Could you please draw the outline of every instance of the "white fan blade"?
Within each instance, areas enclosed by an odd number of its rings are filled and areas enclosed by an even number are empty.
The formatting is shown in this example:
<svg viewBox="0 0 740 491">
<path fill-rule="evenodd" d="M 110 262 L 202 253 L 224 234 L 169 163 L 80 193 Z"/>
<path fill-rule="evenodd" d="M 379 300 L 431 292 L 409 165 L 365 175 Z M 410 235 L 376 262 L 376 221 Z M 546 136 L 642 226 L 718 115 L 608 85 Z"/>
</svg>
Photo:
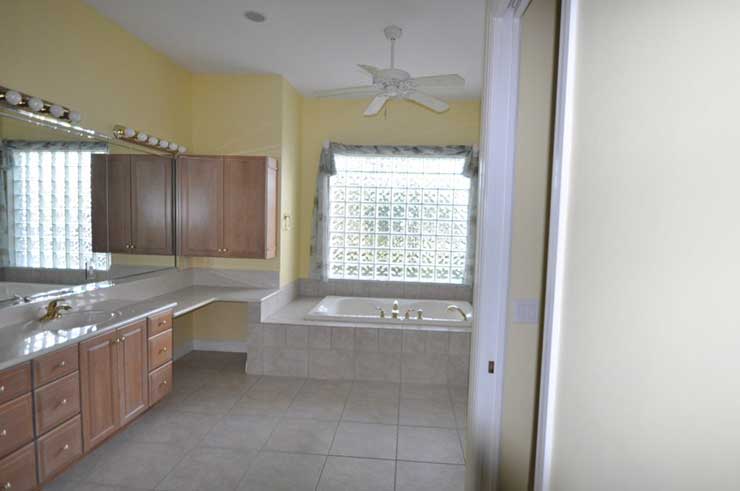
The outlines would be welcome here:
<svg viewBox="0 0 740 491">
<path fill-rule="evenodd" d="M 372 76 L 375 77 L 377 73 L 379 70 L 378 68 L 373 66 L 361 64 L 358 64 L 358 66 L 367 72 Z"/>
<path fill-rule="evenodd" d="M 423 88 L 440 88 L 457 87 L 462 88 L 465 84 L 464 78 L 457 74 L 448 74 L 442 75 L 420 77 L 412 78 L 411 80 L 415 85 L 416 87 Z"/>
<path fill-rule="evenodd" d="M 365 116 L 371 116 L 379 113 L 385 104 L 389 97 L 388 95 L 381 95 L 376 96 L 370 103 L 366 109 L 364 113 Z"/>
<path fill-rule="evenodd" d="M 437 112 L 443 112 L 450 108 L 447 103 L 437 98 L 425 93 L 417 91 L 414 91 L 404 97 Z"/>
<path fill-rule="evenodd" d="M 316 97 L 340 97 L 344 96 L 365 97 L 376 95 L 378 92 L 378 88 L 372 85 L 364 86 L 349 87 L 317 91 L 312 94 Z"/>
</svg>

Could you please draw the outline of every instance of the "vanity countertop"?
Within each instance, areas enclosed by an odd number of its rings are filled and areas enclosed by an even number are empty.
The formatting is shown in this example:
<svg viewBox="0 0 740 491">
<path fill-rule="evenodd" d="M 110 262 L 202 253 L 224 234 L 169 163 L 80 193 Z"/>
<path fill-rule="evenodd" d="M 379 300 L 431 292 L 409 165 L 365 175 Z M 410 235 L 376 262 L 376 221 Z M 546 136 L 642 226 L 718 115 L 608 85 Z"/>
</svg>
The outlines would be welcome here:
<svg viewBox="0 0 740 491">
<path fill-rule="evenodd" d="M 79 309 L 75 309 L 75 298 L 70 299 L 73 309 L 72 313 L 97 312 L 115 312 L 116 316 L 96 324 L 55 329 L 53 320 L 44 324 L 31 320 L 0 328 L 0 370 L 44 354 L 143 319 L 155 313 L 172 308 L 175 318 L 210 303 L 220 301 L 250 303 L 259 303 L 277 292 L 277 289 L 265 289 L 230 287 L 219 287 L 195 285 L 154 297 L 145 301 L 108 299 L 95 303 L 87 303 Z"/>
</svg>

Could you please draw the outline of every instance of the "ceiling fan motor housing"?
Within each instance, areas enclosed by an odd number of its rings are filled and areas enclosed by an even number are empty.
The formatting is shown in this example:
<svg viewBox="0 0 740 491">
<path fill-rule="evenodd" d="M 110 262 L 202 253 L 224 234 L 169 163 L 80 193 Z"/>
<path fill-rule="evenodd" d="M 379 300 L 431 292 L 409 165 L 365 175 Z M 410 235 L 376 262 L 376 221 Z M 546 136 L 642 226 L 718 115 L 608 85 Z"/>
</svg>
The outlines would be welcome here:
<svg viewBox="0 0 740 491">
<path fill-rule="evenodd" d="M 388 95 L 401 95 L 412 89 L 415 85 L 410 80 L 410 74 L 406 71 L 394 68 L 384 69 L 378 70 L 373 78 L 373 84 Z"/>
</svg>

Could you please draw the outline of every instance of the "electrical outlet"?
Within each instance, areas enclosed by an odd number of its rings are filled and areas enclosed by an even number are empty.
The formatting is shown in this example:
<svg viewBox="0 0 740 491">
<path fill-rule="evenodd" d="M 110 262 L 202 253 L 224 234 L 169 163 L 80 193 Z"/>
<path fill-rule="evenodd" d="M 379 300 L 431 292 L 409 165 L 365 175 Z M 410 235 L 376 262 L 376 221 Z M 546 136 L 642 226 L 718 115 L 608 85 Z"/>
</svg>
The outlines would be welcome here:
<svg viewBox="0 0 740 491">
<path fill-rule="evenodd" d="M 513 323 L 522 324 L 539 324 L 539 310 L 540 304 L 539 299 L 515 299 L 514 302 Z"/>
<path fill-rule="evenodd" d="M 283 231 L 287 231 L 291 230 L 292 226 L 291 214 L 285 213 L 282 218 L 283 218 Z"/>
</svg>

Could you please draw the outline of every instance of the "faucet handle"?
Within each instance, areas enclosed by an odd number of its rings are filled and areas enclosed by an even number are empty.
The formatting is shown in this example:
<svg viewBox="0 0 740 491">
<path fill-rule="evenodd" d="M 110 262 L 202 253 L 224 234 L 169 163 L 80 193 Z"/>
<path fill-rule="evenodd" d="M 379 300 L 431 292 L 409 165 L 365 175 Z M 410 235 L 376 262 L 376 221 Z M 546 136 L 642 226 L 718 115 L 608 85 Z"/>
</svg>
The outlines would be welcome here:
<svg viewBox="0 0 740 491">
<path fill-rule="evenodd" d="M 380 318 L 385 318 L 385 313 L 384 309 L 378 306 L 376 306 L 376 310 L 379 311 Z"/>
</svg>

